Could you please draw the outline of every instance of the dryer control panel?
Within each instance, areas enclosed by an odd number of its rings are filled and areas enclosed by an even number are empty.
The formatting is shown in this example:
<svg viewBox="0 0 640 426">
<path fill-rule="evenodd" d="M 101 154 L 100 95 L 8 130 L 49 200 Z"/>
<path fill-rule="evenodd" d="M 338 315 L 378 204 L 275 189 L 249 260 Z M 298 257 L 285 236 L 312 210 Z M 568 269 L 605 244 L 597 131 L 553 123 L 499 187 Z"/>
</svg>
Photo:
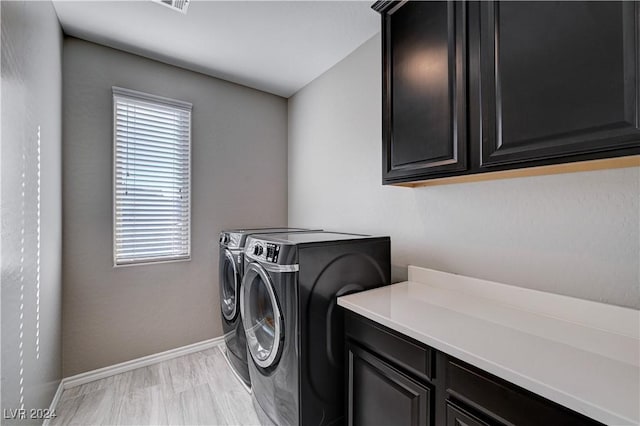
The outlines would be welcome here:
<svg viewBox="0 0 640 426">
<path fill-rule="evenodd" d="M 280 246 L 276 244 L 271 243 L 267 243 L 266 246 L 267 246 L 266 251 L 266 260 L 270 262 L 277 263 L 280 249 Z"/>
<path fill-rule="evenodd" d="M 297 264 L 297 246 L 277 241 L 275 235 L 272 240 L 264 238 L 260 236 L 254 237 L 250 236 L 247 241 L 244 250 L 245 256 L 245 261 L 257 261 L 266 265 L 269 264 L 281 266 L 292 266 Z"/>
<path fill-rule="evenodd" d="M 277 263 L 280 251 L 280 247 L 278 244 L 260 241 L 256 241 L 250 249 L 250 253 L 255 259 L 272 263 Z"/>
</svg>

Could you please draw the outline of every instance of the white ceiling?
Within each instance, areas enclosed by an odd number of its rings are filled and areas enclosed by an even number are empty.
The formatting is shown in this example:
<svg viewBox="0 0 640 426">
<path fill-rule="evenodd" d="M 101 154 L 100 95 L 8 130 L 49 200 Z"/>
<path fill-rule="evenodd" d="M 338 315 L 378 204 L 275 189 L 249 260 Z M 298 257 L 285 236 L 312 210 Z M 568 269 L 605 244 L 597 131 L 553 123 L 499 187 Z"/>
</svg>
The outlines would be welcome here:
<svg viewBox="0 0 640 426">
<path fill-rule="evenodd" d="M 63 29 L 66 34 L 204 73 L 278 95 L 288 97 L 330 68 L 379 31 L 381 17 L 370 8 L 373 1 L 217 1 L 192 0 L 186 15 L 151 1 L 72 1 L 54 0 L 54 5 Z"/>
</svg>

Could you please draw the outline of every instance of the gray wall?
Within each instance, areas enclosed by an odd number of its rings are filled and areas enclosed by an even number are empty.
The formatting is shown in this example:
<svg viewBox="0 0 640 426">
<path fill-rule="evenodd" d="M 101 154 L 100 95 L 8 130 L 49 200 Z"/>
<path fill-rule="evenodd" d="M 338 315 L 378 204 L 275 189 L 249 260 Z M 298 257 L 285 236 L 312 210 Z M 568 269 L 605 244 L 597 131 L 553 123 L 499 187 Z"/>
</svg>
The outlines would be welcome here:
<svg viewBox="0 0 640 426">
<path fill-rule="evenodd" d="M 61 104 L 62 79 L 61 74 L 62 34 L 51 2 L 23 2 L 1 1 L 1 14 L 2 141 L 1 152 L 1 283 L 2 409 L 20 409 L 20 380 L 22 376 L 25 408 L 48 408 L 61 377 Z M 40 247 L 38 251 L 38 126 L 40 126 L 40 183 Z M 38 296 L 38 263 L 40 269 L 39 292 Z M 23 423 L 43 423 L 39 420 Z M 39 347 L 35 346 L 39 336 Z"/>
<path fill-rule="evenodd" d="M 406 278 L 406 265 L 411 264 L 532 288 L 631 307 L 640 307 L 639 269 L 640 265 L 639 232 L 640 168 L 633 168 L 438 186 L 413 189 L 381 186 L 381 106 L 380 39 L 379 35 L 364 44 L 348 57 L 289 99 L 289 221 L 301 226 L 319 224 L 326 228 L 391 235 L 395 280 Z"/>
<path fill-rule="evenodd" d="M 287 221 L 287 103 L 282 98 L 74 38 L 66 38 L 64 43 L 63 180 L 64 233 L 63 270 L 63 373 L 67 376 L 222 335 L 219 316 L 217 246 L 218 232 L 228 227 L 284 225 Z M 114 268 L 112 264 L 112 104 L 111 89 L 114 85 L 186 101 L 193 103 L 192 162 L 192 261 Z"/>
</svg>

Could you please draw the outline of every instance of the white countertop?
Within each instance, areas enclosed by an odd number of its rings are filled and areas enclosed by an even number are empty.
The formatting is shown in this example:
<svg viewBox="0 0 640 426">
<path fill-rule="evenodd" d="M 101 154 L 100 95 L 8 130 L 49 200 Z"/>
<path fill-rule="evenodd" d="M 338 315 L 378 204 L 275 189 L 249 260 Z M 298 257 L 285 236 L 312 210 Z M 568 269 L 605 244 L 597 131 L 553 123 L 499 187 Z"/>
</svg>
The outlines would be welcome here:
<svg viewBox="0 0 640 426">
<path fill-rule="evenodd" d="M 640 424 L 640 311 L 495 283 L 427 269 L 409 266 L 409 281 L 338 298 L 339 305 L 517 385 L 606 424 L 615 425 Z"/>
</svg>

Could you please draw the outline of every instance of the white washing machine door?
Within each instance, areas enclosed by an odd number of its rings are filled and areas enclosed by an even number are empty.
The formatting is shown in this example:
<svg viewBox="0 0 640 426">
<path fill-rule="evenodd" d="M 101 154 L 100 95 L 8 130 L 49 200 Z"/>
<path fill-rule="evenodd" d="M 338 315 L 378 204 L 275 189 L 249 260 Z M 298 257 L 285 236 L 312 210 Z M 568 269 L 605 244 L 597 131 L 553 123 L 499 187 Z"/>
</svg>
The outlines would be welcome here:
<svg viewBox="0 0 640 426">
<path fill-rule="evenodd" d="M 221 280 L 220 284 L 221 288 L 221 308 L 224 318 L 229 321 L 232 321 L 236 316 L 238 308 L 239 288 L 239 274 L 233 254 L 228 249 L 224 249 L 224 257 L 221 267 Z"/>
<path fill-rule="evenodd" d="M 253 262 L 248 265 L 242 282 L 240 299 L 241 309 L 241 314 L 249 351 L 256 364 L 263 368 L 267 368 L 275 364 L 283 335 L 282 317 L 271 280 L 265 270 L 257 263 Z"/>
</svg>

